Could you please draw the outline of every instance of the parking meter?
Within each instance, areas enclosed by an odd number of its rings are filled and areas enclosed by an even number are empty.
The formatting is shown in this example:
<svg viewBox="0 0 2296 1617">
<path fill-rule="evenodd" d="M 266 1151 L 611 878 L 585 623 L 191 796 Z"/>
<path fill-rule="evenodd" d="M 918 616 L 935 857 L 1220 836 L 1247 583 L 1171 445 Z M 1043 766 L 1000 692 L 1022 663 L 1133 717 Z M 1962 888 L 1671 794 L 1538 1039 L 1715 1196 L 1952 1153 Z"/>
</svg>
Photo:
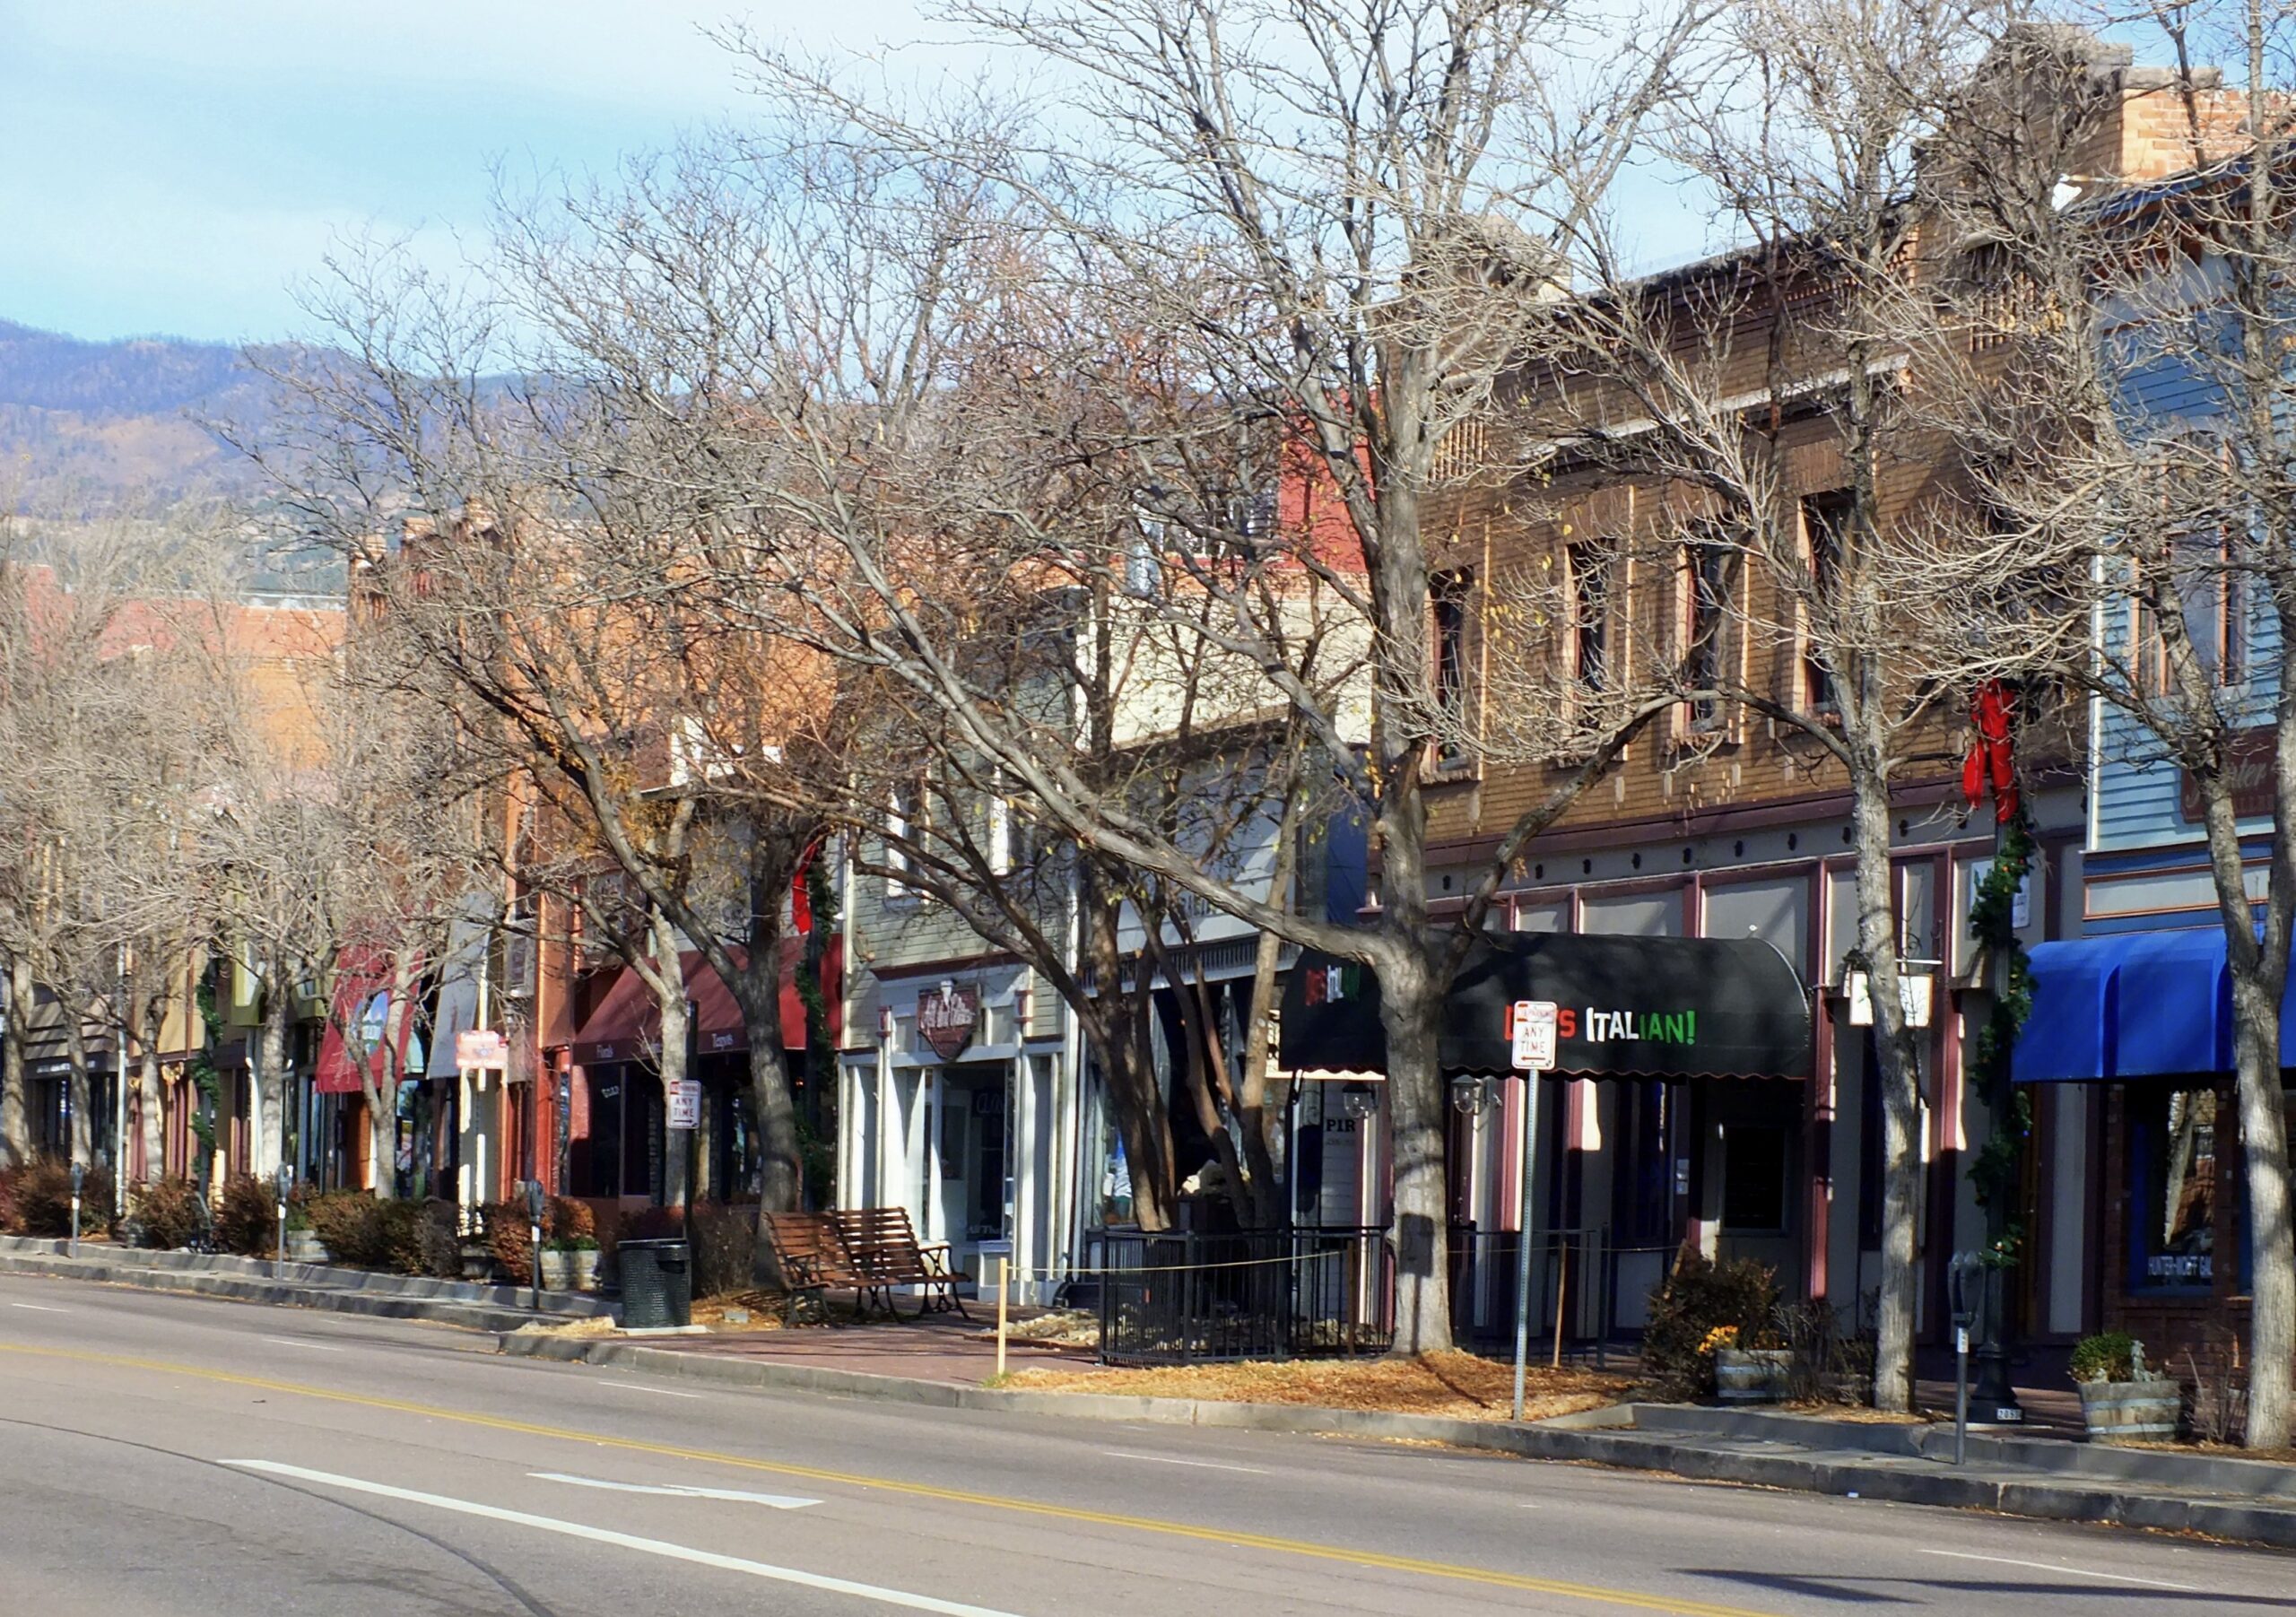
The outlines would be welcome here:
<svg viewBox="0 0 2296 1617">
<path fill-rule="evenodd" d="M 531 1258 L 533 1267 L 530 1301 L 533 1311 L 539 1312 L 542 1281 L 543 1228 L 544 1220 L 545 1191 L 539 1178 L 524 1181 L 524 1187 L 530 1222 Z"/>
<path fill-rule="evenodd" d="M 71 1225 L 70 1239 L 67 1244 L 67 1255 L 75 1256 L 77 1237 L 79 1233 L 85 1169 L 84 1165 L 75 1162 L 70 1167 L 71 1195 Z"/>
<path fill-rule="evenodd" d="M 283 1161 L 278 1165 L 275 1174 L 275 1195 L 277 1227 L 274 1252 L 274 1274 L 277 1264 L 284 1261 L 286 1225 L 288 1208 L 295 1179 L 295 1170 L 291 1164 Z"/>
<path fill-rule="evenodd" d="M 1983 1296 L 1985 1263 L 1979 1254 L 1965 1252 L 1954 1255 L 1948 1266 L 1948 1291 L 1953 1326 L 1956 1360 L 1956 1413 L 1954 1464 L 1964 1464 L 1969 1404 L 1969 1360 L 1971 1327 L 1975 1324 Z"/>
</svg>

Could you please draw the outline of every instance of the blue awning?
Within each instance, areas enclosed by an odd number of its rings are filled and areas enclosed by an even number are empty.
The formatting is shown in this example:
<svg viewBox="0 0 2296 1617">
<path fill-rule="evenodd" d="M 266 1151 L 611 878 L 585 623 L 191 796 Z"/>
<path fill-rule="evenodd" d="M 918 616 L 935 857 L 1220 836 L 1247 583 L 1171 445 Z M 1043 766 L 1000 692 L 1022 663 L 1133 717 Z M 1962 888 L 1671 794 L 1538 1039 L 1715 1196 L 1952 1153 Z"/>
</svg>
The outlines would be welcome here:
<svg viewBox="0 0 2296 1617">
<path fill-rule="evenodd" d="M 2013 1056 L 2013 1076 L 2017 1082 L 2090 1081 L 2227 1072 L 2232 1065 L 2232 1020 L 2226 943 L 2220 927 L 2118 935 L 2043 943 L 2031 949 L 2032 1007 Z M 2291 1046 L 2296 1046 L 2296 993 L 2283 1003 L 2282 1063 L 2291 1065 Z"/>
</svg>

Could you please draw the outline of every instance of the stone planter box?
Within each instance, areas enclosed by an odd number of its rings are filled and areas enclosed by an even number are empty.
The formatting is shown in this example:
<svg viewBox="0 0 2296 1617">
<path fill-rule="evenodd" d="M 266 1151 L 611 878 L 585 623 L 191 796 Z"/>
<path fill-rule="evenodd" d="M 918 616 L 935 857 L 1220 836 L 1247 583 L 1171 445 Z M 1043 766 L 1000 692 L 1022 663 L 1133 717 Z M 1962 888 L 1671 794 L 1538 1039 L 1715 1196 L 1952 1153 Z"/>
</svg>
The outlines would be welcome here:
<svg viewBox="0 0 2296 1617">
<path fill-rule="evenodd" d="M 2176 1437 L 2182 1401 L 2180 1383 L 2174 1378 L 2152 1378 L 2134 1381 L 2077 1381 L 2091 1442 L 2103 1444 L 2172 1441 Z"/>
<path fill-rule="evenodd" d="M 556 1291 L 588 1291 L 595 1287 L 599 1255 L 596 1249 L 575 1250 L 557 1250 L 545 1248 L 541 1255 L 544 1283 L 546 1288 Z"/>
<path fill-rule="evenodd" d="M 1787 1397 L 1792 1354 L 1786 1349 L 1719 1349 L 1716 1355 L 1717 1390 L 1719 1400 L 1726 1404 L 1780 1403 Z"/>
</svg>

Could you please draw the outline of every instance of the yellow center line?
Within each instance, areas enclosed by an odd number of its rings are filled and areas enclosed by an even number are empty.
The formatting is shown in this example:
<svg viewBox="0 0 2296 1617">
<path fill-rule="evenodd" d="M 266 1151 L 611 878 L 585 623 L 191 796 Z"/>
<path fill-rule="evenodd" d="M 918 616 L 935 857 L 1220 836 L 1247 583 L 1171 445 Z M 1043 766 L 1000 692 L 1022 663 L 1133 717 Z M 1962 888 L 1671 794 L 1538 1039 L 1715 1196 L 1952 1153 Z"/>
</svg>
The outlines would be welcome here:
<svg viewBox="0 0 2296 1617">
<path fill-rule="evenodd" d="M 848 1486 L 1000 1511 L 1265 1551 L 1274 1553 L 1564 1597 L 1622 1608 L 1675 1613 L 1684 1617 L 1775 1617 L 1755 1610 L 1546 1578 L 1213 1526 L 1113 1513 L 624 1438 L 388 1398 L 135 1357 L 0 1342 L 0 1352 L 173 1375 L 359 1407 L 445 1421 L 499 1431 Z"/>
</svg>

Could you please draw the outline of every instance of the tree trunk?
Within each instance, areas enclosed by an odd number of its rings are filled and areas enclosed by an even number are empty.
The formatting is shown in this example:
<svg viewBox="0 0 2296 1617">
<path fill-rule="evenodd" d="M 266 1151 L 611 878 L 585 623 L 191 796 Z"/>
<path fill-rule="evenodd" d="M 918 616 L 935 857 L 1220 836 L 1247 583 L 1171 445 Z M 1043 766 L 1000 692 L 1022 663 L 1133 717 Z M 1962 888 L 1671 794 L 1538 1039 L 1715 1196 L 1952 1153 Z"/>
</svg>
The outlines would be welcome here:
<svg viewBox="0 0 2296 1617">
<path fill-rule="evenodd" d="M 396 1174 L 396 1120 L 395 1106 L 380 1104 L 370 1098 L 367 1108 L 372 1191 L 378 1200 L 396 1200 L 397 1191 Z"/>
<path fill-rule="evenodd" d="M 1418 948 L 1410 947 L 1405 970 L 1380 969 L 1381 1015 L 1387 1039 L 1387 1119 L 1392 1136 L 1394 1223 L 1391 1234 L 1396 1275 L 1394 1353 L 1415 1355 L 1450 1349 L 1453 1343 L 1448 1307 L 1445 1100 L 1439 1062 L 1439 1030 L 1444 999 Z"/>
<path fill-rule="evenodd" d="M 164 1100 L 158 1050 L 162 1013 L 148 996 L 139 995 L 135 1012 L 137 1055 L 136 1078 L 143 1157 L 139 1183 L 161 1178 L 165 1163 Z"/>
<path fill-rule="evenodd" d="M 2291 1370 L 2296 1370 L 2296 1239 L 2292 1239 L 2285 1113 L 2279 1059 L 2280 996 L 2251 979 L 2236 976 L 2233 985 L 2238 1100 L 2252 1262 L 2248 1402 L 2244 1442 L 2252 1448 L 2279 1449 L 2291 1443 Z"/>
<path fill-rule="evenodd" d="M 257 1039 L 257 1058 L 250 1080 L 250 1136 L 248 1171 L 259 1179 L 266 1178 L 285 1156 L 285 1103 L 284 1086 L 290 995 L 283 972 L 274 971 L 264 986 L 264 1012 Z"/>
<path fill-rule="evenodd" d="M 84 1169 L 92 1167 L 96 1120 L 84 1025 L 77 1010 L 65 995 L 58 994 L 58 1004 L 64 1010 L 63 1024 L 68 1064 L 67 1097 L 70 1116 L 69 1161 Z"/>
<path fill-rule="evenodd" d="M 0 1167 L 17 1167 L 30 1161 L 30 1154 L 26 1080 L 23 1055 L 24 1030 L 34 999 L 34 984 L 28 961 L 13 953 L 7 958 L 7 1024 L 0 1042 Z"/>
<path fill-rule="evenodd" d="M 1883 1127 L 1882 1265 L 1876 1313 L 1875 1407 L 1902 1413 L 1911 1408 L 1913 1346 L 1918 1291 L 1917 1219 L 1921 1172 L 1918 1054 L 1900 999 L 1897 917 L 1891 853 L 1891 808 L 1887 781 L 1865 769 L 1852 771 L 1856 890 L 1858 906 L 1858 948 L 1866 963 L 1869 996 L 1874 1013 Z"/>
<path fill-rule="evenodd" d="M 668 1128 L 667 1120 L 676 1089 L 688 1075 L 691 1026 L 682 963 L 674 931 L 657 908 L 650 921 L 651 956 L 659 1016 L 660 1036 L 657 1062 L 665 1110 L 663 1204 L 684 1211 L 691 1203 L 690 1163 L 692 1130 Z"/>
</svg>

